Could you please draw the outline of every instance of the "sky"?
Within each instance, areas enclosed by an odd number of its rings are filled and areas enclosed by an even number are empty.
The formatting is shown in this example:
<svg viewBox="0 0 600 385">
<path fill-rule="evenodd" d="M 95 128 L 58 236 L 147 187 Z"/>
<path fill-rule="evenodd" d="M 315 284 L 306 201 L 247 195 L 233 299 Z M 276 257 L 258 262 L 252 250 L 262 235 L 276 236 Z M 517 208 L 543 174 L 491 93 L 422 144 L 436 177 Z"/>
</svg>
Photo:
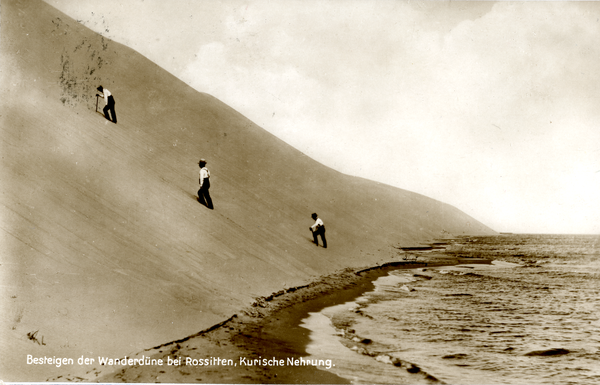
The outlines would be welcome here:
<svg viewBox="0 0 600 385">
<path fill-rule="evenodd" d="M 447 202 L 499 232 L 600 234 L 600 75 L 600 2 L 487 2 L 355 0 L 223 0 L 219 1 L 181 0 L 45 0 L 50 4 L 100 34 L 133 48 L 197 90 L 215 96 L 267 130 L 318 161 L 341 172 L 381 182 Z"/>
</svg>

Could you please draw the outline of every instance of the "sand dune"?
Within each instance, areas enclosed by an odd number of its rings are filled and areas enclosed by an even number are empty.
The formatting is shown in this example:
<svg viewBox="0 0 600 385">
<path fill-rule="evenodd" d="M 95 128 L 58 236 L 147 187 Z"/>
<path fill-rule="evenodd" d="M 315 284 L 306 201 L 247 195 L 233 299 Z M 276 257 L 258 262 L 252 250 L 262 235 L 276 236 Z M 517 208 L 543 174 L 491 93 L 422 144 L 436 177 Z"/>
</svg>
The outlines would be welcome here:
<svg viewBox="0 0 600 385">
<path fill-rule="evenodd" d="M 490 229 L 451 206 L 414 193 L 337 172 L 305 156 L 210 95 L 197 92 L 138 53 L 93 32 L 41 1 L 3 1 L 1 10 L 2 90 L 1 114 L 0 275 L 2 279 L 0 303 L 2 307 L 0 378 L 6 381 L 40 381 L 64 372 L 66 367 L 26 364 L 26 355 L 68 357 L 126 354 L 192 334 L 225 319 L 257 297 L 307 282 L 345 267 L 369 266 L 392 259 L 391 245 L 407 245 L 449 234 L 494 233 Z M 206 158 L 210 169 L 214 212 L 196 202 L 199 158 Z M 96 87 L 102 83 L 116 98 L 117 126 L 96 112 Z M 315 248 L 308 230 L 311 212 L 318 212 L 326 224 L 329 249 Z M 36 331 L 35 340 L 26 336 Z"/>
</svg>

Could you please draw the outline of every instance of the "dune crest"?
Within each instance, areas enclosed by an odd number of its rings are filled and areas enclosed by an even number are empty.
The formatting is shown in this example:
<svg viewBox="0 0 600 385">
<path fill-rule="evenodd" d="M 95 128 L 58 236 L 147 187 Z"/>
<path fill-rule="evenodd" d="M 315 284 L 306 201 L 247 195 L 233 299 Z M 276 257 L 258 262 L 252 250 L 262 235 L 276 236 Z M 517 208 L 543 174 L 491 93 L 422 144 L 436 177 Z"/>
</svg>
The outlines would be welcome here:
<svg viewBox="0 0 600 385">
<path fill-rule="evenodd" d="M 196 91 L 135 51 L 96 34 L 42 1 L 14 1 L 1 2 L 2 100 L 0 122 L 2 140 L 0 250 L 1 303 L 4 310 L 1 337 L 5 345 L 0 361 L 0 373 L 5 381 L 40 381 L 66 371 L 63 365 L 26 365 L 27 355 L 65 357 L 120 356 L 186 336 L 222 321 L 257 298 L 288 287 L 306 284 L 317 277 L 348 267 L 370 266 L 390 259 L 392 244 L 409 244 L 450 234 L 493 234 L 492 230 L 453 207 L 415 193 L 339 173 L 311 159 L 258 126 L 212 96 Z M 199 158 L 208 159 L 215 210 L 209 210 L 196 202 Z M 108 87 L 115 98 L 119 124 L 109 123 L 96 109 L 96 86 Z M 314 246 L 309 230 L 311 212 L 317 212 L 326 224 L 329 249 Z M 26 335 L 37 331 L 35 341 Z"/>
</svg>

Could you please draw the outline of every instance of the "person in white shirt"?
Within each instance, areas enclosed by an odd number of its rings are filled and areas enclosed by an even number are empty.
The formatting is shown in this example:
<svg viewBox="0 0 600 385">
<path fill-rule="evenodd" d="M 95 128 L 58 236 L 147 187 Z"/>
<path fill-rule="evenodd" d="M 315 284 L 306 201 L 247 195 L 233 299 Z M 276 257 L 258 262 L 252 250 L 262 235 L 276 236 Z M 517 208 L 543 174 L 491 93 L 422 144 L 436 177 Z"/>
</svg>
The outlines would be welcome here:
<svg viewBox="0 0 600 385">
<path fill-rule="evenodd" d="M 314 240 L 314 242 L 317 246 L 319 245 L 318 240 L 318 234 L 319 236 L 320 234 L 324 249 L 325 248 L 327 248 L 327 242 L 325 236 L 325 229 L 323 221 L 322 221 L 315 212 L 311 216 L 314 221 L 315 219 L 315 223 L 309 228 L 312 232 Z"/>
<path fill-rule="evenodd" d="M 104 115 L 107 120 L 117 123 L 117 119 L 115 110 L 114 105 L 115 107 L 115 101 L 110 91 L 101 85 L 96 89 L 103 94 L 96 94 L 104 99 L 105 99 L 105 106 L 103 109 Z M 110 117 L 109 113 L 110 111 Z"/>
<path fill-rule="evenodd" d="M 210 209 L 214 209 L 213 205 L 212 200 L 209 193 L 210 183 L 210 171 L 205 167 L 207 162 L 204 158 L 199 161 L 200 172 L 199 170 L 199 182 L 200 188 L 198 191 L 198 201 Z"/>
</svg>

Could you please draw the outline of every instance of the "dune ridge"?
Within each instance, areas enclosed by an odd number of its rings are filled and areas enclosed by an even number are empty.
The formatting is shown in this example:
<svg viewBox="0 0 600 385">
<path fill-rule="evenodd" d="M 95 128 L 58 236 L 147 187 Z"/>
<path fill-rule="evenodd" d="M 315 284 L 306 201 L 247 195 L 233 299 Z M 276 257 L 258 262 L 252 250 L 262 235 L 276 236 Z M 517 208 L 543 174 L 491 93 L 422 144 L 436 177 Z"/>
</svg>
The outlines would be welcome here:
<svg viewBox="0 0 600 385">
<path fill-rule="evenodd" d="M 104 355 L 118 356 L 185 337 L 224 320 L 260 296 L 307 283 L 323 275 L 350 267 L 371 266 L 391 259 L 393 245 L 412 245 L 441 236 L 494 233 L 491 229 L 453 207 L 418 194 L 338 172 L 307 157 L 212 96 L 198 92 L 132 49 L 95 33 L 42 1 L 8 0 L 1 3 L 1 81 L 2 99 L 0 114 L 2 161 L 0 168 L 2 214 L 0 218 L 2 339 L 7 347 L 0 357 L 0 373 L 5 381 L 43 380 L 65 372 L 65 367 L 26 365 L 26 354 L 65 357 Z M 208 159 L 215 211 L 209 210 L 196 202 L 199 157 Z M 96 87 L 102 83 L 116 98 L 117 126 L 96 112 Z M 318 212 L 326 223 L 329 249 L 316 248 L 308 230 L 311 212 Z M 35 341 L 26 334 L 36 331 Z"/>
</svg>

